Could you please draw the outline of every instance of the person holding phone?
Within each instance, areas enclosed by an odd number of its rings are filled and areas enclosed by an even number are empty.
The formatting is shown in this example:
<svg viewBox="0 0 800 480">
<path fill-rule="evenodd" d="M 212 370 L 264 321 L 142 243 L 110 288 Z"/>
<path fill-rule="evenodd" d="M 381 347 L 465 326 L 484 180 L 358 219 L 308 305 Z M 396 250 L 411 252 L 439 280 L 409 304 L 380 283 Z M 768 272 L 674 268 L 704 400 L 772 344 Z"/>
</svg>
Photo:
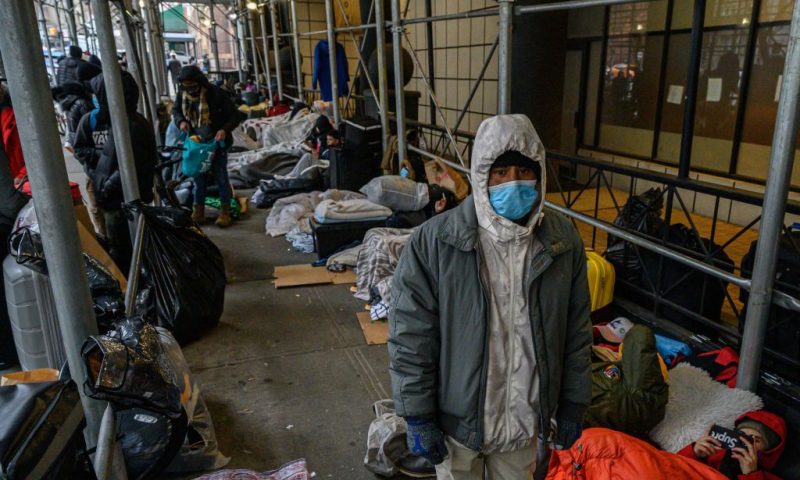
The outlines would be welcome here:
<svg viewBox="0 0 800 480">
<path fill-rule="evenodd" d="M 711 427 L 708 433 L 681 450 L 678 454 L 704 463 L 716 469 L 732 480 L 779 480 L 781 478 L 769 472 L 778 461 L 784 449 L 787 431 L 785 421 L 780 416 L 761 410 L 747 413 L 736 420 L 735 433 L 739 435 L 737 445 L 730 449 L 728 444 L 710 435 Z"/>
</svg>

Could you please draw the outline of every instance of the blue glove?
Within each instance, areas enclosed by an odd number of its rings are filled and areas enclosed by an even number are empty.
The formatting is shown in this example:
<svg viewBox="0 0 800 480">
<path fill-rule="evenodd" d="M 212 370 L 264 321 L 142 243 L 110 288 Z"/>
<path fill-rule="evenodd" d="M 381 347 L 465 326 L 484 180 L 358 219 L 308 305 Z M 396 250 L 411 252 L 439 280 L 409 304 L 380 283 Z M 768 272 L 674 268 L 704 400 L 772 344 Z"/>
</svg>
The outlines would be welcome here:
<svg viewBox="0 0 800 480">
<path fill-rule="evenodd" d="M 555 449 L 560 450 L 565 450 L 571 448 L 572 446 L 582 434 L 582 423 L 574 422 L 563 420 L 558 420 L 558 427 L 554 444 Z"/>
<path fill-rule="evenodd" d="M 407 445 L 410 451 L 413 455 L 423 457 L 430 461 L 432 464 L 437 465 L 443 462 L 448 453 L 445 443 L 444 436 L 440 428 L 432 420 L 422 417 L 404 417 L 408 427 L 407 436 Z"/>
</svg>

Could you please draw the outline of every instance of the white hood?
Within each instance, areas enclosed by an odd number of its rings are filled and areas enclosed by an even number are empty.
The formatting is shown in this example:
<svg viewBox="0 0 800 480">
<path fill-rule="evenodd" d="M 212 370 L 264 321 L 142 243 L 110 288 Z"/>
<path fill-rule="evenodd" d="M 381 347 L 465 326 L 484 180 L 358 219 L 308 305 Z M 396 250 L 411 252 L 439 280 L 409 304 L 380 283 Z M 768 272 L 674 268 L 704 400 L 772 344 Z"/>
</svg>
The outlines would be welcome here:
<svg viewBox="0 0 800 480">
<path fill-rule="evenodd" d="M 519 114 L 494 116 L 482 122 L 476 135 L 471 160 L 471 171 L 474 201 L 479 225 L 501 239 L 505 239 L 527 233 L 541 221 L 546 182 L 545 150 L 539 136 L 527 116 Z M 541 172 L 537 185 L 539 192 L 539 198 L 526 227 L 522 227 L 496 213 L 490 203 L 488 196 L 488 179 L 491 166 L 498 157 L 508 151 L 516 151 L 539 163 Z"/>
</svg>

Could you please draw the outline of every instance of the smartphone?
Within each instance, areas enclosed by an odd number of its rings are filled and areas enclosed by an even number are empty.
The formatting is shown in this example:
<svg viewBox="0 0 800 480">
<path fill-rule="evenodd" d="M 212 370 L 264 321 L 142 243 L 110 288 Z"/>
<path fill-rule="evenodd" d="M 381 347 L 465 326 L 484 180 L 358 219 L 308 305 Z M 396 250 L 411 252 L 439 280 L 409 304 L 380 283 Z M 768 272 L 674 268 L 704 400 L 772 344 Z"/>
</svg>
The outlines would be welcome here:
<svg viewBox="0 0 800 480">
<path fill-rule="evenodd" d="M 710 431 L 709 435 L 719 441 L 723 448 L 730 450 L 734 448 L 747 448 L 741 440 L 743 438 L 752 444 L 753 440 L 752 436 L 747 435 L 740 431 L 726 428 L 715 424 Z"/>
</svg>

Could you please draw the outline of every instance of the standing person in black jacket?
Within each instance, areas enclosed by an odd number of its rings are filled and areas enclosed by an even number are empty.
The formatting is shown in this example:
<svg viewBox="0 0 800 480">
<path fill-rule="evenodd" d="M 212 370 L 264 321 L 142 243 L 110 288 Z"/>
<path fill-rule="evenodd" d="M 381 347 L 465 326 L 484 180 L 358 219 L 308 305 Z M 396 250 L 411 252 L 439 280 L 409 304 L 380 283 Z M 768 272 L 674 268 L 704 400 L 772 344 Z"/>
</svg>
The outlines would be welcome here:
<svg viewBox="0 0 800 480">
<path fill-rule="evenodd" d="M 200 174 L 195 177 L 194 203 L 192 217 L 196 223 L 201 224 L 205 219 L 204 208 L 208 175 L 213 174 L 217 181 L 221 203 L 219 215 L 215 223 L 222 228 L 231 225 L 230 206 L 231 193 L 227 168 L 227 151 L 233 143 L 232 131 L 243 119 L 244 115 L 238 111 L 228 95 L 218 87 L 209 83 L 207 78 L 195 64 L 183 68 L 179 77 L 180 87 L 173 108 L 173 122 L 186 134 L 200 136 L 203 142 L 224 141 L 224 147 L 217 150 L 209 172 Z"/>
<path fill-rule="evenodd" d="M 99 111 L 86 114 L 81 120 L 75 136 L 75 157 L 83 166 L 86 173 L 92 180 L 97 206 L 102 209 L 107 231 L 107 238 L 111 248 L 111 255 L 120 268 L 126 271 L 130 263 L 132 251 L 127 220 L 121 207 L 124 200 L 120 172 L 111 125 L 113 121 L 109 114 L 104 78 L 100 75 L 91 80 L 91 86 L 95 94 L 99 107 Z M 139 190 L 140 199 L 146 204 L 153 200 L 152 189 L 157 156 L 155 134 L 149 122 L 136 111 L 139 94 L 138 88 L 132 76 L 126 72 L 122 72 L 122 80 Z"/>
<path fill-rule="evenodd" d="M 61 109 L 67 116 L 67 132 L 64 145 L 67 150 L 74 152 L 72 146 L 78 125 L 83 116 L 94 108 L 90 80 L 103 72 L 101 68 L 87 62 L 82 62 L 77 69 L 77 81 L 68 81 L 51 89 L 54 100 L 58 102 Z"/>
<path fill-rule="evenodd" d="M 56 79 L 56 85 L 62 85 L 69 81 L 77 81 L 78 78 L 77 69 L 79 65 L 86 62 L 82 58 L 83 53 L 80 47 L 73 45 L 69 47 L 68 56 L 59 60 L 58 65 Z"/>
</svg>

